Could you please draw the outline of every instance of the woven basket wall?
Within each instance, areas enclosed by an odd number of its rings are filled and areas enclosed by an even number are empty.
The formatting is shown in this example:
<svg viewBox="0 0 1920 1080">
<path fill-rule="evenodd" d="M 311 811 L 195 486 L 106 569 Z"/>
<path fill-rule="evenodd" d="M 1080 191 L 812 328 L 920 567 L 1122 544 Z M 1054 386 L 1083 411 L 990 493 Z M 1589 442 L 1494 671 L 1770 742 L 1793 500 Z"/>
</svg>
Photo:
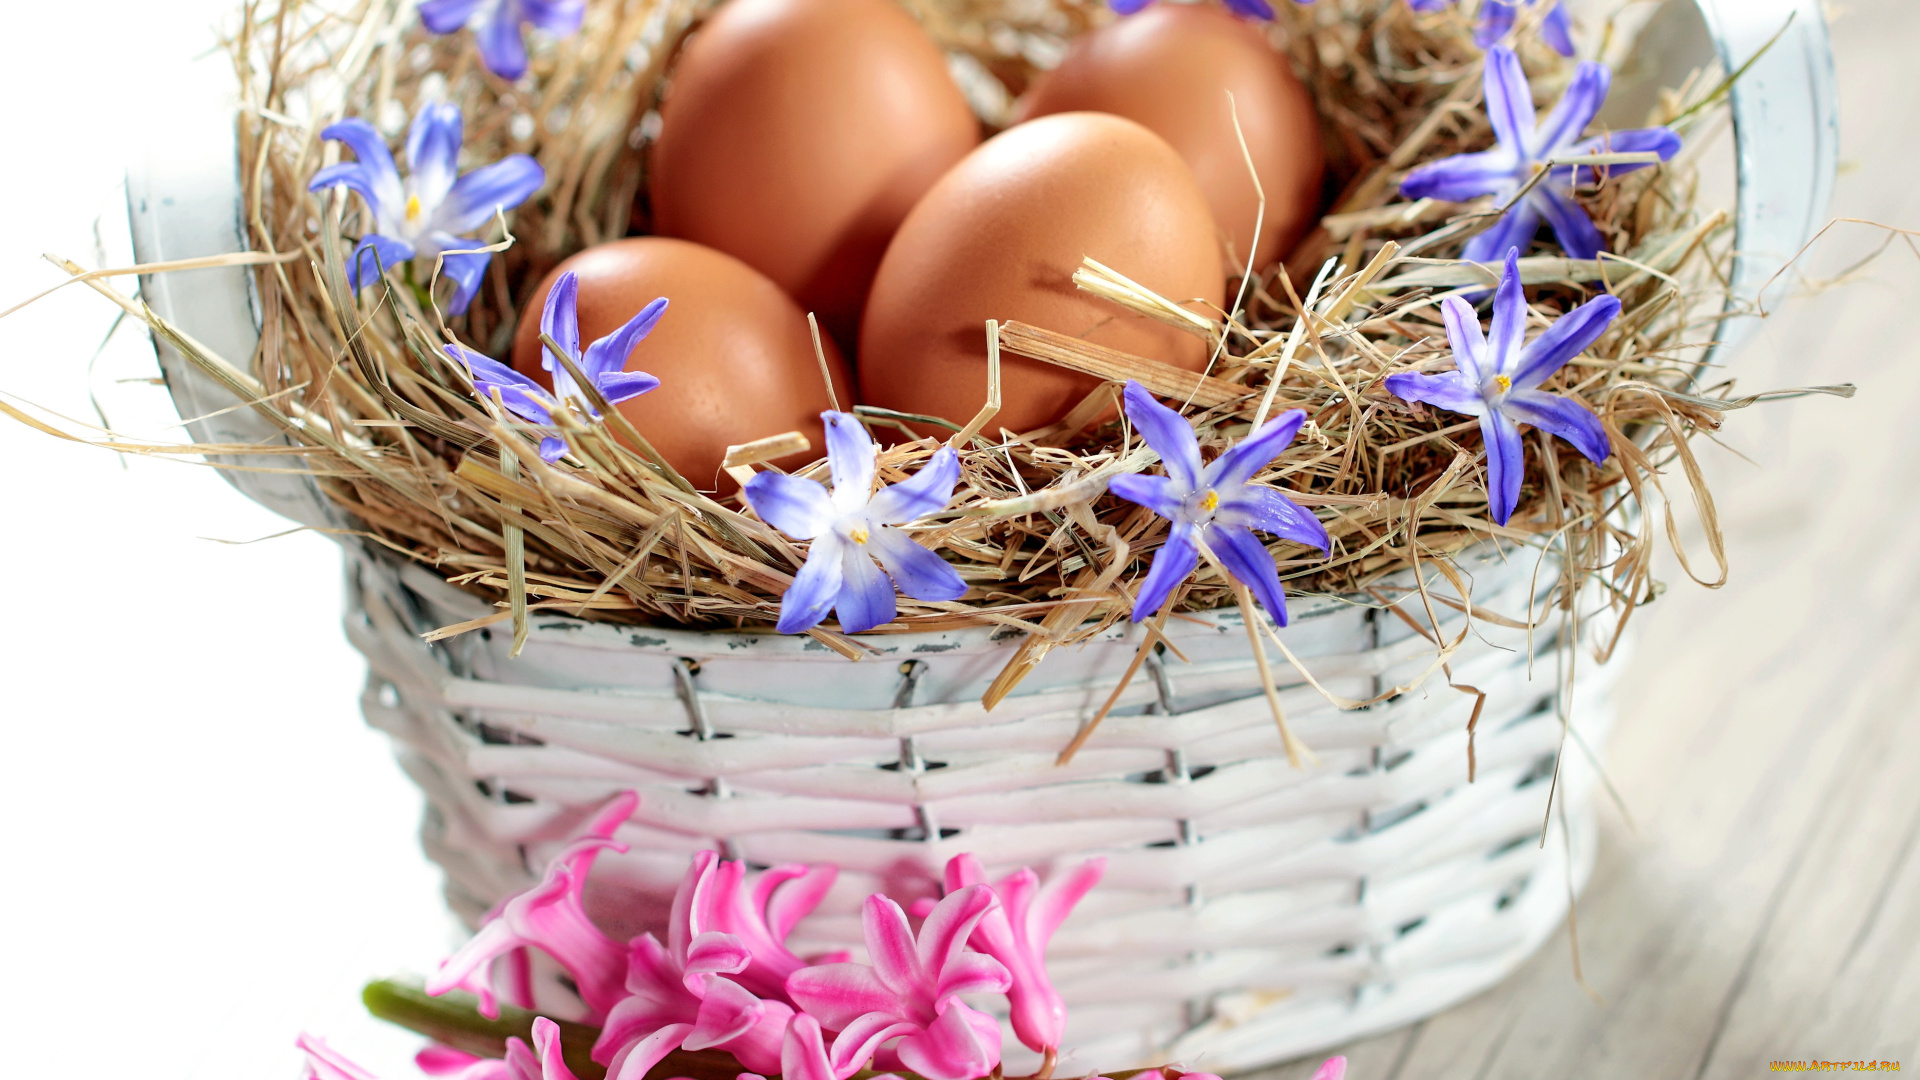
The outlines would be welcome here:
<svg viewBox="0 0 1920 1080">
<path fill-rule="evenodd" d="M 427 572 L 363 559 L 353 566 L 348 634 L 371 663 L 366 716 L 400 743 L 402 761 L 429 798 L 424 845 L 447 872 L 449 901 L 471 923 L 503 896 L 528 886 L 586 812 L 626 787 L 641 792 L 641 809 L 619 836 L 633 851 L 601 861 L 589 907 L 618 934 L 659 927 L 691 852 L 711 846 L 758 864 L 832 861 L 844 869 L 834 893 L 795 933 L 800 952 L 859 947 L 858 901 L 876 889 L 903 899 L 932 894 L 946 858 L 970 850 L 993 872 L 1024 864 L 1060 868 L 1099 853 L 1109 873 L 1054 941 L 1052 968 L 1072 1011 L 1070 1072 L 1173 1058 L 1218 1071 L 1265 1064 L 1415 1019 L 1494 983 L 1558 927 L 1593 858 L 1589 771 L 1570 753 L 1560 780 L 1568 821 L 1539 842 L 1565 707 L 1590 747 L 1605 737 L 1608 668 L 1583 671 L 1568 702 L 1556 700 L 1558 636 L 1479 621 L 1450 664 L 1455 682 L 1485 690 L 1475 782 L 1467 783 L 1467 723 L 1474 701 L 1436 674 L 1423 688 L 1362 711 L 1338 712 L 1284 663 L 1274 665 L 1292 724 L 1321 762 L 1299 770 L 1286 763 L 1236 611 L 1169 625 L 1180 653 L 1154 657 L 1085 750 L 1063 769 L 1054 757 L 1113 688 L 1138 640 L 1119 631 L 1082 648 L 1058 650 L 991 714 L 978 699 L 1019 641 L 987 631 L 868 638 L 884 655 L 854 664 L 805 638 L 638 629 L 541 616 L 519 660 L 507 659 L 507 635 L 479 631 L 430 647 L 418 635 L 486 611 Z M 1299 602 L 1285 640 L 1334 693 L 1368 698 L 1429 668 L 1436 648 L 1393 613 L 1328 599 Z M 1492 551 L 1466 561 L 1477 608 L 1525 622 L 1537 573 L 1531 551 L 1504 562 Z M 1445 638 L 1459 633 L 1461 614 L 1436 601 Z M 552 983 L 542 1004 L 564 1014 L 571 997 Z M 1414 593 L 1400 607 L 1425 628 L 1425 607 Z"/>
</svg>

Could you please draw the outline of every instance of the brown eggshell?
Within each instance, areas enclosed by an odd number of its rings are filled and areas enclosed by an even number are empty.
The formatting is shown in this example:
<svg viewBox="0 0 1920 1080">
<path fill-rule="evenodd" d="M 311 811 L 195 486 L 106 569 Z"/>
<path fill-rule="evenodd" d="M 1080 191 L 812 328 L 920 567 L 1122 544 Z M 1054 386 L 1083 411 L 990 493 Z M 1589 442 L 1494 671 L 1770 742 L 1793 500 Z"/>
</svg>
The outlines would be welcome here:
<svg viewBox="0 0 1920 1080">
<path fill-rule="evenodd" d="M 1070 277 L 1088 255 L 1175 301 L 1219 302 L 1225 278 L 1204 193 L 1168 143 L 1133 121 L 1094 112 L 1052 115 L 1010 129 L 988 141 L 941 179 L 903 223 L 879 268 L 862 327 L 860 377 L 864 403 L 966 423 L 982 406 L 986 391 L 985 319 L 1019 320 L 1120 350 L 1199 371 L 1209 356 L 1205 341 L 1077 290 Z M 1003 405 L 992 427 L 1024 432 L 1057 421 L 1100 382 L 1031 358 L 1001 354 Z"/>
<path fill-rule="evenodd" d="M 649 187 L 656 232 L 709 245 L 741 259 L 779 283 L 847 348 L 854 344 L 864 298 L 889 239 L 916 201 L 944 172 L 979 143 L 979 124 L 953 81 L 941 50 L 893 0 L 727 0 L 690 40 L 677 64 L 650 159 Z"/>
<path fill-rule="evenodd" d="M 1076 37 L 1060 65 L 1040 78 L 1020 104 L 1016 117 L 1031 118 L 1077 110 L 1103 111 L 1133 119 L 1165 138 L 1193 170 L 1221 227 L 1231 239 L 1235 265 L 1245 266 L 1260 201 L 1245 162 L 1250 154 L 1267 196 L 1266 217 L 1254 261 L 1263 268 L 1292 249 L 1317 220 L 1324 164 L 1321 130 L 1313 101 L 1284 58 L 1267 43 L 1263 30 L 1212 4 L 1163 4 Z M 1236 109 L 1249 154 L 1243 156 L 1233 124 Z"/>
<path fill-rule="evenodd" d="M 727 446 L 796 430 L 806 433 L 814 449 L 777 461 L 783 467 L 801 467 L 825 453 L 821 414 L 831 406 L 804 314 L 774 283 L 738 259 L 686 241 L 643 236 L 599 245 L 570 257 L 548 274 L 521 314 L 512 354 L 513 367 L 550 387 L 551 378 L 540 366 L 539 324 L 548 291 L 563 271 L 577 273 L 580 338 L 584 346 L 615 331 L 655 297 L 668 297 L 668 308 L 656 326 L 627 359 L 626 370 L 648 372 L 662 381 L 657 389 L 619 405 L 620 412 L 695 487 L 726 492 L 737 486 L 719 469 Z M 851 404 L 851 386 L 842 358 L 830 339 L 822 341 L 843 408 Z"/>
</svg>

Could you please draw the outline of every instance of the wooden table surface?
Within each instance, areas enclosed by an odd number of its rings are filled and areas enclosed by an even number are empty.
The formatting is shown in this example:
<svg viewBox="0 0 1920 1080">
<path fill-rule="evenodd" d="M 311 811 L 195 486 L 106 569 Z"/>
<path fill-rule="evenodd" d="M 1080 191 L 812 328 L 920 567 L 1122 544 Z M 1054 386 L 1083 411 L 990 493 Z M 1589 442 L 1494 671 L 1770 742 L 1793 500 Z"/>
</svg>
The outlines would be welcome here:
<svg viewBox="0 0 1920 1080">
<path fill-rule="evenodd" d="M 1731 414 L 1722 442 L 1702 453 L 1731 547 L 1732 581 L 1715 592 L 1692 585 L 1668 558 L 1666 596 L 1640 613 L 1642 637 L 1619 696 L 1620 721 L 1605 758 L 1631 819 L 1607 805 L 1598 869 L 1578 905 L 1578 938 L 1589 994 L 1577 983 L 1564 930 L 1503 985 L 1427 1021 L 1344 1047 L 1352 1080 L 1547 1078 L 1747 1078 L 1767 1073 L 1772 1060 L 1891 1060 L 1920 1072 L 1920 557 L 1920 255 L 1897 247 L 1844 287 L 1794 299 L 1741 355 L 1733 369 L 1743 390 L 1855 381 L 1856 399 L 1806 398 Z M 1920 228 L 1920 190 L 1912 171 L 1920 141 L 1920 4 L 1910 0 L 1845 0 L 1832 22 L 1842 99 L 1843 164 L 1832 213 Z M 1840 226 L 1809 260 L 1815 272 L 1834 273 L 1885 235 L 1863 226 Z M 1257 1074 L 1261 1080 L 1306 1080 L 1318 1058 Z M 1710 570 L 1696 528 L 1687 537 Z"/>
</svg>

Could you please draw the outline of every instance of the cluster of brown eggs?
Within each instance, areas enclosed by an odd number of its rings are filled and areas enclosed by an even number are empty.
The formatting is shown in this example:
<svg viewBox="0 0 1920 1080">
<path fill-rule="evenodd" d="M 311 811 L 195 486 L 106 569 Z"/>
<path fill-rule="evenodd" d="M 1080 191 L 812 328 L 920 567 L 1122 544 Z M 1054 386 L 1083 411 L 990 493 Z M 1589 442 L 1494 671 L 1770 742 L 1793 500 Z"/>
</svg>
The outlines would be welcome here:
<svg viewBox="0 0 1920 1080">
<path fill-rule="evenodd" d="M 592 247 L 556 266 L 523 311 L 512 360 L 520 371 L 540 379 L 539 313 L 555 277 L 569 269 L 578 275 L 581 340 L 607 335 L 657 295 L 671 298 L 667 315 L 627 363 L 660 378 L 661 388 L 620 407 L 676 467 L 701 486 L 717 482 L 725 447 L 795 429 L 819 447 L 829 394 L 805 312 L 826 330 L 821 345 L 841 408 L 860 403 L 965 423 L 986 397 L 986 319 L 1016 320 L 1196 370 L 1208 359 L 1204 341 L 1076 290 L 1071 275 L 1089 255 L 1175 301 L 1221 305 L 1234 262 L 1270 263 L 1310 226 L 1323 171 L 1317 118 L 1306 92 L 1259 29 L 1212 5 L 1164 5 L 1087 33 L 1020 98 L 1011 127 L 985 139 L 938 46 L 891 0 L 728 0 L 689 39 L 675 65 L 647 165 L 655 233 Z M 1003 359 L 1001 427 L 1023 432 L 1055 421 L 1095 387 L 1094 379 L 1024 358 Z M 1268 197 L 1264 228 L 1254 236 L 1258 200 L 1249 158 Z"/>
</svg>

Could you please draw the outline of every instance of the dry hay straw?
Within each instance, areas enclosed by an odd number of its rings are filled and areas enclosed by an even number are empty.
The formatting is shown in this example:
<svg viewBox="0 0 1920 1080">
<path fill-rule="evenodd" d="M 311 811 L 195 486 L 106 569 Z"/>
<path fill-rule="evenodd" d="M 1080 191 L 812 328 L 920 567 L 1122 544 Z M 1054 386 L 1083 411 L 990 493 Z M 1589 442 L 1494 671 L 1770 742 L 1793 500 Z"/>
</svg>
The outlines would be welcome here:
<svg viewBox="0 0 1920 1080">
<path fill-rule="evenodd" d="M 546 608 L 597 619 L 717 628 L 767 626 L 805 553 L 733 499 L 718 500 L 664 466 L 614 409 L 605 422 L 559 413 L 575 461 L 545 465 L 533 448 L 539 436 L 477 396 L 439 346 L 454 338 L 503 355 L 521 305 L 550 266 L 584 246 L 646 230 L 642 146 L 675 45 L 706 5 L 696 0 L 595 0 L 580 34 L 536 48 L 530 75 L 514 86 L 484 72 L 467 35 L 429 36 L 407 0 L 367 0 L 341 12 L 313 3 L 249 4 L 231 44 L 243 90 L 239 129 L 244 195 L 264 322 L 258 353 L 238 370 L 147 315 L 158 331 L 298 439 L 319 485 L 386 547 L 430 565 L 503 610 L 442 636 Z M 1300 442 L 1261 476 L 1319 514 L 1334 540 L 1330 561 L 1282 541 L 1273 546 L 1290 590 L 1389 599 L 1388 575 L 1446 559 L 1490 537 L 1555 553 L 1566 608 L 1584 583 L 1600 582 L 1619 623 L 1651 595 L 1652 519 L 1638 509 L 1674 459 L 1683 466 L 1717 569 L 1692 575 L 1714 585 L 1726 574 L 1715 521 L 1686 440 L 1719 425 L 1730 383 L 1701 387 L 1699 361 L 1724 307 L 1731 232 L 1725 213 L 1698 211 L 1688 157 L 1607 181 L 1579 196 L 1617 255 L 1582 264 L 1542 249 L 1522 260 L 1536 329 L 1606 286 L 1625 306 L 1606 336 L 1548 385 L 1592 405 L 1612 432 L 1617 454 L 1600 468 L 1535 432 L 1521 506 L 1506 527 L 1488 520 L 1483 457 L 1475 421 L 1399 402 L 1381 388 L 1385 375 L 1448 363 L 1438 298 L 1486 288 L 1491 272 L 1452 260 L 1495 208 L 1400 201 L 1396 181 L 1410 166 L 1492 142 L 1480 105 L 1481 55 L 1461 14 L 1418 15 L 1388 0 L 1324 0 L 1310 7 L 1283 2 L 1271 36 L 1311 87 L 1322 111 L 1336 196 L 1322 226 L 1290 260 L 1245 281 L 1243 310 L 1196 313 L 1129 282 L 1126 267 L 1083 266 L 1081 286 L 1209 340 L 1219 355 L 1204 378 L 1019 324 L 983 328 L 983 349 L 1033 356 L 1112 379 L 1133 377 L 1185 407 L 1209 456 L 1281 408 L 1309 413 Z M 1122 620 L 1167 526 L 1148 511 L 1105 494 L 1105 480 L 1156 460 L 1122 420 L 1103 422 L 1120 384 L 1107 381 L 1060 425 L 1021 434 L 952 418 L 964 473 L 954 507 L 915 528 L 974 588 L 960 603 L 903 602 L 884 634 L 997 624 L 1034 635 L 1021 663 Z M 470 163 L 530 152 L 547 170 L 549 185 L 488 237 L 503 245 L 469 314 L 444 320 L 426 282 L 348 290 L 342 260 L 369 221 L 346 194 L 308 195 L 307 178 L 339 155 L 317 132 L 340 115 L 364 115 L 396 138 L 419 103 L 437 98 L 464 108 Z M 948 48 L 977 108 L 991 119 L 1071 34 L 1109 17 L 1099 5 L 1068 0 L 909 0 L 909 6 Z M 1721 79 L 1702 75 L 1666 94 L 1655 117 L 1693 136 L 1715 115 Z M 1522 53 L 1542 96 L 1557 96 L 1572 65 L 1534 44 L 1523 20 Z M 1175 610 L 1209 610 L 1235 601 L 1218 568 L 1202 565 Z M 943 444 L 927 437 L 882 452 L 881 480 L 899 482 Z M 853 659 L 867 647 L 822 628 L 818 638 Z"/>
</svg>

